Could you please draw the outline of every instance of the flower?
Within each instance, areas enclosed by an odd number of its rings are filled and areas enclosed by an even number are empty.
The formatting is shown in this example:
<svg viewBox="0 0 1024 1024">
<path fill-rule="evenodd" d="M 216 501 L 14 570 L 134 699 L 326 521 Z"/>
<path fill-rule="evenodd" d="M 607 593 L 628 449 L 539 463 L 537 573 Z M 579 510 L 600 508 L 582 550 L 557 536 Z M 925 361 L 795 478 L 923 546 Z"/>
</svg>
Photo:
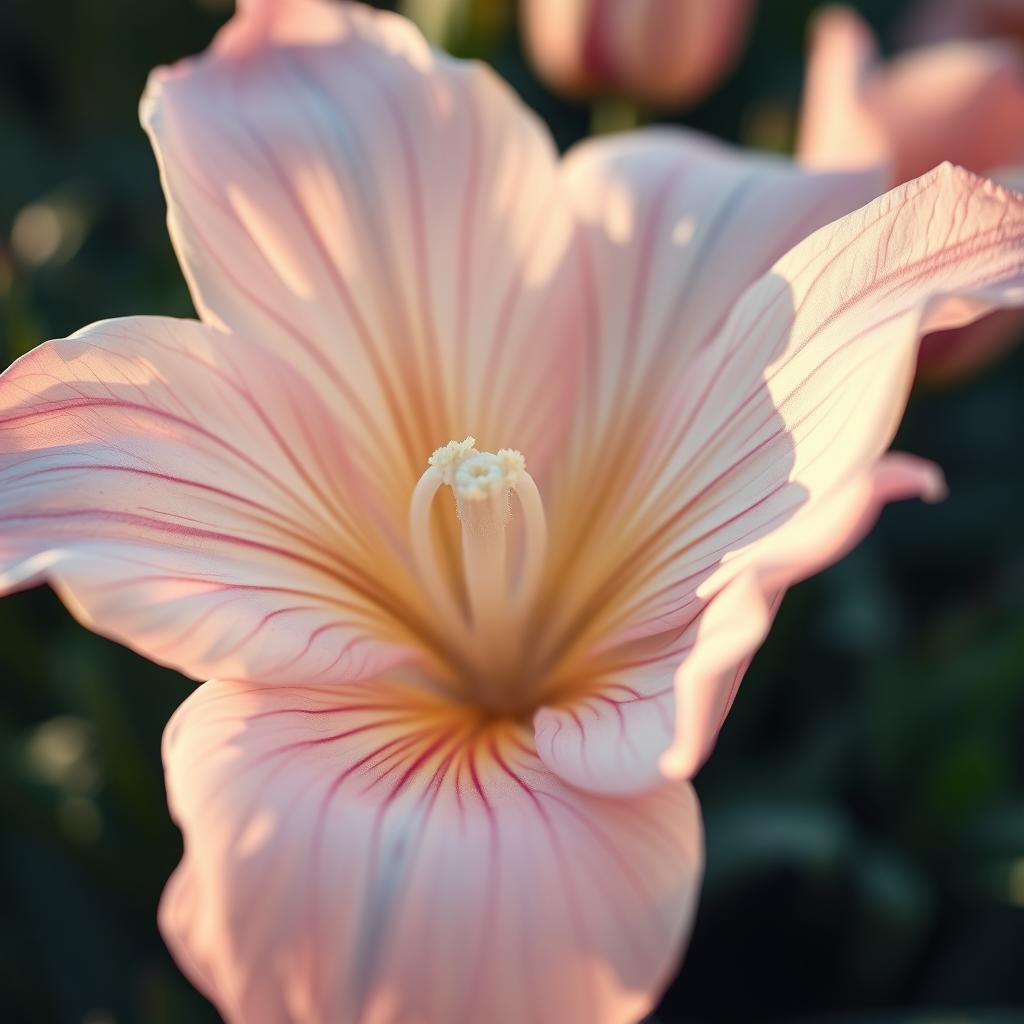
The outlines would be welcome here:
<svg viewBox="0 0 1024 1024">
<path fill-rule="evenodd" d="M 82 622 L 204 682 L 173 716 L 163 741 L 169 803 L 186 852 L 161 901 L 160 927 L 181 967 L 231 1021 L 631 1021 L 648 1012 L 678 960 L 693 913 L 703 857 L 699 808 L 688 780 L 710 751 L 739 681 L 788 586 L 836 559 L 865 532 L 886 500 L 941 493 L 941 475 L 926 461 L 886 452 L 904 405 L 920 334 L 1022 299 L 1024 199 L 948 165 L 873 202 L 874 173 L 816 174 L 666 129 L 584 143 L 559 161 L 545 129 L 487 69 L 438 55 L 398 16 L 320 0 L 248 0 L 204 54 L 153 74 L 142 107 L 168 198 L 170 230 L 201 320 L 136 317 L 102 322 L 22 356 L 0 380 L 0 585 L 7 590 L 48 581 Z"/>
<path fill-rule="evenodd" d="M 870 29 L 852 9 L 837 7 L 824 10 L 815 21 L 797 148 L 801 160 L 810 167 L 831 169 L 886 165 L 892 186 L 910 180 L 947 159 L 1016 185 L 1024 162 L 1024 55 L 1010 43 L 999 41 L 974 42 L 958 40 L 910 50 L 883 64 Z M 940 332 L 926 339 L 921 351 L 921 374 L 934 380 L 949 379 L 986 366 L 1021 335 L 1022 320 L 1016 313 L 1001 313 L 963 330 Z"/>
<path fill-rule="evenodd" d="M 527 0 L 520 6 L 522 31 L 527 53 L 540 76 L 556 90 L 583 97 L 606 92 L 616 92 L 639 102 L 663 106 L 696 102 L 718 85 L 732 67 L 744 43 L 753 8 L 752 0 L 720 0 L 713 4 L 682 0 L 545 0 Z"/>
<path fill-rule="evenodd" d="M 893 185 L 917 177 L 947 159 L 982 174 L 1024 164 L 1024 57 L 1011 45 L 997 41 L 981 42 L 954 41 L 908 51 L 883 64 L 870 29 L 852 9 L 838 7 L 826 9 L 815 19 L 800 128 L 799 155 L 806 164 L 819 168 L 846 168 L 886 161 Z"/>
</svg>

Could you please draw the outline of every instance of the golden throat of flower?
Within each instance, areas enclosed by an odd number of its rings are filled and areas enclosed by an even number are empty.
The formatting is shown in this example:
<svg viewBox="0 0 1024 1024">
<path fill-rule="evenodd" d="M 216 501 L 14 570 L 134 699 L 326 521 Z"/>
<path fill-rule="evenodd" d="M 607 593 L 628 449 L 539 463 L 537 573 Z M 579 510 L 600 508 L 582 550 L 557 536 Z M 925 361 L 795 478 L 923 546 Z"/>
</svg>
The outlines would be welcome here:
<svg viewBox="0 0 1024 1024">
<path fill-rule="evenodd" d="M 520 629 L 526 609 L 540 586 L 546 557 L 547 527 L 540 495 L 520 452 L 507 448 L 494 453 L 477 451 L 473 437 L 436 449 L 413 492 L 410 509 L 410 538 L 416 567 L 429 602 L 450 626 L 450 637 L 472 669 L 474 697 L 490 704 L 514 706 L 519 699 L 515 689 L 530 687 L 527 680 L 515 680 L 515 665 L 522 662 L 515 649 L 523 644 Z M 431 515 L 435 499 L 443 486 L 452 490 L 461 527 L 461 556 L 464 596 L 454 592 L 440 564 L 431 531 Z M 513 515 L 513 498 L 520 520 L 514 550 L 510 550 L 510 525 Z"/>
</svg>

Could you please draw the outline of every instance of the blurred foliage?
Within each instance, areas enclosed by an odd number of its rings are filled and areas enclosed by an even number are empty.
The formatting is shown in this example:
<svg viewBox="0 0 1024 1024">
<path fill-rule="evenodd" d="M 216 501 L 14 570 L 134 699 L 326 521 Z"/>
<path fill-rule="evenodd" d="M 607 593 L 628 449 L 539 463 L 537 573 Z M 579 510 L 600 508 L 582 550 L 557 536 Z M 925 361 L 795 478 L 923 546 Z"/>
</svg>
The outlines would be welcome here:
<svg viewBox="0 0 1024 1024">
<path fill-rule="evenodd" d="M 952 497 L 940 507 L 893 507 L 867 542 L 836 568 L 793 590 L 745 682 L 716 754 L 698 781 L 707 823 L 709 873 L 689 957 L 656 1015 L 659 1022 L 816 1021 L 922 1024 L 990 1024 L 1024 1020 L 1024 545 L 1021 532 L 1024 350 L 984 375 L 949 392 L 916 394 L 897 445 L 938 460 L 948 472 Z M 155 930 L 158 895 L 180 852 L 180 840 L 166 813 L 159 757 L 160 730 L 190 684 L 77 627 L 48 591 L 33 591 L 0 603 L 0 814 L 0 1020 L 108 1024 L 214 1021 L 217 1017 L 177 973 Z M 135 114 L 148 69 L 202 48 L 228 12 L 223 0 L 2 0 L 0 27 L 0 318 L 5 359 L 96 319 L 138 312 L 189 315 L 192 309 L 168 242 L 156 169 Z M 784 150 L 791 142 L 810 0 L 764 3 L 746 59 L 723 89 L 680 121 L 735 141 Z M 457 16 L 437 15 L 438 4 L 408 0 L 453 36 L 454 50 L 488 59 L 548 121 L 562 147 L 587 133 L 591 111 L 559 101 L 530 76 L 516 41 L 514 18 L 495 0 L 475 0 Z M 901 4 L 865 1 L 857 5 L 883 34 L 895 24 Z"/>
</svg>

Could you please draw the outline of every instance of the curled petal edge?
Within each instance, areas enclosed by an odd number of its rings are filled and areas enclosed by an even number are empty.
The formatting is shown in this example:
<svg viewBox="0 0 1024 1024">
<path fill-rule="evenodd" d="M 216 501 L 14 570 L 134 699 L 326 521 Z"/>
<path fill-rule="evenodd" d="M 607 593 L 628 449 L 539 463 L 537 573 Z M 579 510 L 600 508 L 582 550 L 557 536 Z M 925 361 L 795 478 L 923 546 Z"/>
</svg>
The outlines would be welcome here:
<svg viewBox="0 0 1024 1024">
<path fill-rule="evenodd" d="M 782 595 L 788 587 L 820 571 L 844 556 L 866 535 L 887 503 L 917 496 L 932 503 L 946 496 L 943 473 L 931 462 L 901 453 L 891 453 L 879 459 L 872 467 L 836 491 L 809 514 L 796 517 L 765 540 L 756 556 L 713 596 L 703 614 L 696 647 L 675 673 L 677 724 L 675 741 L 658 760 L 664 777 L 685 778 L 695 774 L 709 754 L 734 697 L 744 668 L 766 637 Z"/>
</svg>

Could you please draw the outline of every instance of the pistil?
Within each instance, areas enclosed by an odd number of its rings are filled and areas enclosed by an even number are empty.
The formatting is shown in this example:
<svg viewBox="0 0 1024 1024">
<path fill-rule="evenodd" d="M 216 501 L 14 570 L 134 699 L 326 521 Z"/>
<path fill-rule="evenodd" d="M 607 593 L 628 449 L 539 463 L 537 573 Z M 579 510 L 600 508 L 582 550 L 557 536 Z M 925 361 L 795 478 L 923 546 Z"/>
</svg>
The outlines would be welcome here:
<svg viewBox="0 0 1024 1024">
<path fill-rule="evenodd" d="M 519 452 L 508 448 L 494 453 L 477 451 L 473 437 L 453 442 L 435 451 L 413 494 L 410 510 L 410 537 L 416 565 L 428 598 L 443 617 L 458 620 L 452 638 L 462 648 L 468 639 L 470 661 L 475 665 L 476 685 L 507 690 L 514 673 L 515 651 L 522 643 L 523 610 L 537 590 L 544 567 L 547 538 L 546 523 L 540 494 Z M 435 498 L 442 485 L 452 488 L 461 528 L 461 567 L 465 588 L 465 600 L 451 591 L 450 578 L 443 573 L 432 538 L 430 516 Z M 514 703 L 512 694 L 481 694 L 492 703 Z M 509 523 L 517 512 L 521 519 L 521 531 L 511 531 Z"/>
</svg>

